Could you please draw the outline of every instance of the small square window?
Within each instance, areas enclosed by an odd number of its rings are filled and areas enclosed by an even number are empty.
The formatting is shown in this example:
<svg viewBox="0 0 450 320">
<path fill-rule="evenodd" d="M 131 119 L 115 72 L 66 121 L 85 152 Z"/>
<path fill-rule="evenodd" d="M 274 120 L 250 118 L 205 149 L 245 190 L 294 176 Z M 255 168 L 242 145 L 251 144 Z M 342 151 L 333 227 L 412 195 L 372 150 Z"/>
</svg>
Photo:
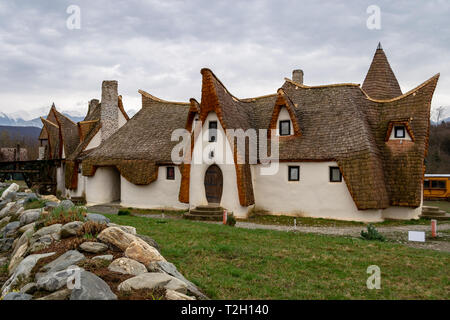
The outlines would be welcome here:
<svg viewBox="0 0 450 320">
<path fill-rule="evenodd" d="M 429 189 L 430 187 L 430 181 L 428 180 L 424 180 L 424 188 Z"/>
<path fill-rule="evenodd" d="M 441 189 L 446 189 L 446 182 L 443 180 L 438 180 L 438 188 Z"/>
<path fill-rule="evenodd" d="M 341 182 L 342 180 L 342 175 L 340 171 L 339 167 L 330 167 L 330 182 Z"/>
<path fill-rule="evenodd" d="M 288 179 L 290 181 L 299 181 L 300 171 L 300 170 L 299 166 L 289 166 Z"/>
<path fill-rule="evenodd" d="M 394 131 L 395 129 L 394 134 L 395 132 L 395 138 L 405 138 L 405 127 L 403 126 L 395 126 Z"/>
<path fill-rule="evenodd" d="M 217 121 L 210 121 L 209 124 L 209 142 L 213 142 L 217 141 Z"/>
<path fill-rule="evenodd" d="M 175 180 L 175 172 L 174 167 L 173 167 L 169 166 L 171 167 L 166 167 L 166 179 L 169 180 Z"/>
<path fill-rule="evenodd" d="M 291 129 L 290 120 L 281 120 L 283 121 L 279 121 L 279 132 L 280 136 L 286 136 L 291 134 Z"/>
</svg>

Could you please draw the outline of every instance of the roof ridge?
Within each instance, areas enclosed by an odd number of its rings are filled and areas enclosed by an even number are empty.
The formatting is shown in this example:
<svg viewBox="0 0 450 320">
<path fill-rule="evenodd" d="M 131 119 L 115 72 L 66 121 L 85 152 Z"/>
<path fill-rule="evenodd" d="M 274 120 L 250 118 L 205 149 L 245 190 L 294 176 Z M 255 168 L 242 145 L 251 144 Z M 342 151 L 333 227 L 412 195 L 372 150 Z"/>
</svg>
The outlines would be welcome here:
<svg viewBox="0 0 450 320">
<path fill-rule="evenodd" d="M 142 95 L 153 100 L 157 102 L 164 103 L 176 104 L 181 105 L 190 105 L 190 102 L 180 102 L 170 101 L 164 100 L 152 95 L 149 93 L 143 90 L 139 89 L 138 92 Z"/>
<path fill-rule="evenodd" d="M 75 125 L 76 125 L 76 123 L 68 117 L 63 114 L 56 109 L 56 107 L 54 107 L 54 112 L 55 112 L 57 116 L 61 116 L 65 118 L 71 122 Z"/>
<path fill-rule="evenodd" d="M 438 73 L 433 76 L 421 84 L 420 84 L 414 88 L 403 94 L 399 96 L 389 99 L 376 99 L 372 98 L 360 87 L 361 90 L 368 100 L 373 102 L 382 103 L 386 103 L 396 101 L 406 97 L 414 93 L 420 89 L 424 87 L 434 80 L 439 79 L 440 75 L 440 73 Z"/>
<path fill-rule="evenodd" d="M 323 85 L 309 86 L 302 84 L 296 82 L 288 78 L 284 78 L 284 80 L 299 87 L 306 89 L 315 89 L 319 88 L 336 87 L 344 87 L 348 86 L 355 87 L 360 87 L 360 84 L 352 83 L 342 83 Z"/>
<path fill-rule="evenodd" d="M 44 117 L 40 117 L 41 121 L 44 122 L 44 121 L 56 127 L 57 128 L 58 128 L 60 127 L 56 124 L 55 124 L 52 122 L 48 120 L 43 118 Z"/>
</svg>

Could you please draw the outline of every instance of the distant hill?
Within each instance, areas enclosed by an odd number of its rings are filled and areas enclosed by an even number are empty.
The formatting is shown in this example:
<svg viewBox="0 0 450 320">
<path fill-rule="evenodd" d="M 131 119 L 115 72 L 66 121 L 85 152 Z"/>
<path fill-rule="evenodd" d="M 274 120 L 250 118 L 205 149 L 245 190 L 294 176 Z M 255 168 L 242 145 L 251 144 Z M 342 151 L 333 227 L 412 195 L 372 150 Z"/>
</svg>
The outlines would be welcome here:
<svg viewBox="0 0 450 320">
<path fill-rule="evenodd" d="M 5 132 L 7 132 L 8 137 L 13 140 L 31 140 L 37 142 L 41 129 L 37 127 L 31 126 L 26 127 L 16 126 L 6 126 L 0 125 L 0 137 L 5 137 L 4 131 Z"/>
<path fill-rule="evenodd" d="M 19 117 L 18 118 L 14 118 L 4 113 L 0 113 L 0 126 L 10 126 L 31 127 L 35 127 L 42 128 L 42 122 L 40 118 L 41 117 L 34 118 L 29 120 L 25 120 Z M 70 118 L 72 121 L 77 122 L 81 121 L 85 118 L 84 117 L 74 116 L 71 115 L 63 112 L 63 114 Z M 43 115 L 44 119 L 48 115 Z"/>
</svg>

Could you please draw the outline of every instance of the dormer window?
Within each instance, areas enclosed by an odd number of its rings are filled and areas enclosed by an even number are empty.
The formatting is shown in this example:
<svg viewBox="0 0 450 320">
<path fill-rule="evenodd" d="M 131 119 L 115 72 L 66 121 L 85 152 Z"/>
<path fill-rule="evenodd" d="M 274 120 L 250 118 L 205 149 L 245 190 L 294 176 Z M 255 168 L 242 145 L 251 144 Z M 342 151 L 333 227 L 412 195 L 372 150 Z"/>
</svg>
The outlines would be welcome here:
<svg viewBox="0 0 450 320">
<path fill-rule="evenodd" d="M 283 120 L 279 121 L 279 135 L 282 136 L 286 136 L 291 135 L 291 124 L 290 120 Z"/>
<path fill-rule="evenodd" d="M 217 121 L 209 121 L 209 131 L 208 129 L 209 135 L 209 142 L 213 142 L 217 141 Z"/>
<path fill-rule="evenodd" d="M 403 126 L 395 126 L 394 128 L 394 132 L 395 138 L 405 138 L 406 134 L 405 133 L 405 127 Z"/>
</svg>

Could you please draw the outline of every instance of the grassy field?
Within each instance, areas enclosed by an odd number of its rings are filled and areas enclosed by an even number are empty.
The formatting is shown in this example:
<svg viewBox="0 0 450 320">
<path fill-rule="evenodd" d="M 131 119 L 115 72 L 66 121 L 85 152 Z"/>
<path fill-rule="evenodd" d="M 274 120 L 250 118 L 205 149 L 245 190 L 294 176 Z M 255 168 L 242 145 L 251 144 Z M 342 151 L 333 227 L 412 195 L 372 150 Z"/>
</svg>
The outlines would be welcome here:
<svg viewBox="0 0 450 320">
<path fill-rule="evenodd" d="M 450 213 L 450 202 L 448 201 L 424 201 L 424 205 L 427 206 L 433 206 L 438 207 L 442 210 L 446 211 L 446 212 Z"/>
<path fill-rule="evenodd" d="M 436 251 L 416 249 L 390 243 L 372 242 L 358 239 L 266 230 L 248 230 L 220 225 L 170 219 L 161 220 L 130 216 L 107 215 L 113 222 L 137 227 L 138 232 L 152 237 L 160 244 L 162 253 L 169 261 L 174 263 L 185 276 L 196 284 L 209 296 L 214 299 L 450 299 L 450 287 L 449 274 L 450 254 Z M 368 275 L 366 271 L 369 265 L 378 265 L 381 269 L 381 290 L 368 290 L 366 284 Z"/>
</svg>

